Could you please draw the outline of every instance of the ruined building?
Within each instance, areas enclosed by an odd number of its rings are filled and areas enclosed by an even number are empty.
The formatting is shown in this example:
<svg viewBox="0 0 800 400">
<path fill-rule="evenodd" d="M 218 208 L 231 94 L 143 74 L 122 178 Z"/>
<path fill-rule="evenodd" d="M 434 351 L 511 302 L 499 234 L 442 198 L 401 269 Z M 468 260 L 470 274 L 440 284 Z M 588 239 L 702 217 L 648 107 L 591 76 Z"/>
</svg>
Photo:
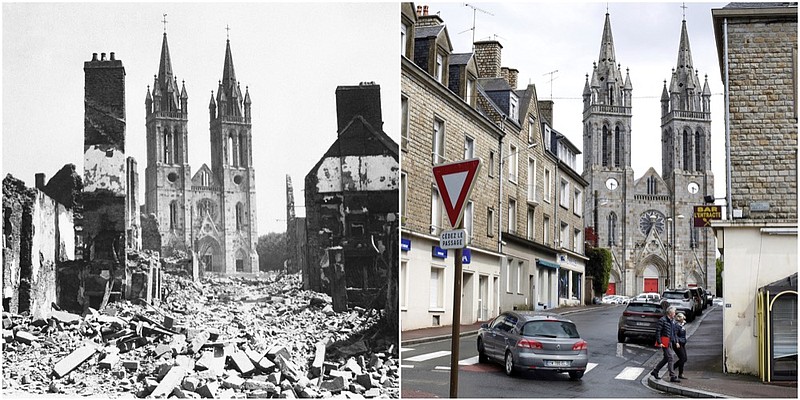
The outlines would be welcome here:
<svg viewBox="0 0 800 400">
<path fill-rule="evenodd" d="M 380 97 L 380 86 L 373 83 L 363 83 L 357 86 L 341 86 L 336 89 L 338 136 L 332 145 L 305 177 L 306 233 L 307 252 L 302 275 L 309 289 L 332 294 L 335 309 L 343 309 L 346 303 L 382 308 L 385 299 L 388 315 L 392 315 L 391 307 L 397 307 L 396 288 L 397 284 L 399 156 L 398 146 L 383 130 Z"/>
<path fill-rule="evenodd" d="M 146 97 L 147 165 L 145 172 L 145 214 L 155 214 L 160 231 L 162 255 L 169 256 L 177 250 L 192 254 L 205 272 L 242 273 L 258 271 L 255 181 L 251 147 L 251 101 L 247 87 L 243 94 L 235 74 L 229 39 L 226 45 L 223 73 L 216 96 L 212 93 L 209 108 L 211 139 L 211 168 L 204 163 L 193 176 L 188 160 L 188 96 L 184 81 L 179 87 L 172 68 L 166 33 L 164 33 L 159 67 L 152 89 L 148 86 Z"/>
</svg>

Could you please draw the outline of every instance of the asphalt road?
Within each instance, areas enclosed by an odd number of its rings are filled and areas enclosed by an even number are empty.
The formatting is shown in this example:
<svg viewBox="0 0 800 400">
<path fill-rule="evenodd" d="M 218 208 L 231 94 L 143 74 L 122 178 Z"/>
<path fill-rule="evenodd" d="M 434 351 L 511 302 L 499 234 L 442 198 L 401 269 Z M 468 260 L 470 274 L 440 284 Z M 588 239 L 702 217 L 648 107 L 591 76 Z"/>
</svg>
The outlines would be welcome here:
<svg viewBox="0 0 800 400">
<path fill-rule="evenodd" d="M 676 397 L 646 387 L 641 382 L 654 363 L 645 364 L 657 350 L 649 341 L 628 341 L 624 344 L 617 343 L 617 322 L 625 306 L 620 305 L 595 308 L 566 316 L 576 324 L 582 337 L 589 343 L 589 367 L 582 380 L 570 380 L 567 374 L 543 372 L 518 374 L 513 377 L 506 376 L 500 364 L 479 364 L 477 360 L 476 336 L 461 338 L 458 392 L 459 397 L 478 397 L 493 398 L 504 397 L 531 398 L 589 397 L 598 398 Z M 401 347 L 401 397 L 449 397 L 450 340 Z"/>
</svg>

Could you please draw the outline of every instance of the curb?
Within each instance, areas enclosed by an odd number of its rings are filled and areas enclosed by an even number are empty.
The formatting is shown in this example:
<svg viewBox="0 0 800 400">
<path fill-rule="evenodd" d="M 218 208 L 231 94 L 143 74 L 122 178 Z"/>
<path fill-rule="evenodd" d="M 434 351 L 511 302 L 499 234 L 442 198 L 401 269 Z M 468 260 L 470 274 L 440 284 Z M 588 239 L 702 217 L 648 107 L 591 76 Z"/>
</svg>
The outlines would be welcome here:
<svg viewBox="0 0 800 400">
<path fill-rule="evenodd" d="M 659 391 L 676 394 L 684 397 L 701 398 L 730 398 L 730 396 L 708 391 L 680 386 L 661 379 L 655 379 L 648 373 L 641 381 L 643 385 Z M 687 329 L 687 339 L 691 337 L 696 331 L 704 320 L 709 314 L 708 312 L 718 306 L 713 306 L 705 311 L 702 316 L 695 320 L 697 323 L 689 329 Z M 649 365 L 648 369 L 652 370 L 653 366 L 657 363 L 654 361 L 662 356 L 657 352 L 642 365 Z"/>
</svg>

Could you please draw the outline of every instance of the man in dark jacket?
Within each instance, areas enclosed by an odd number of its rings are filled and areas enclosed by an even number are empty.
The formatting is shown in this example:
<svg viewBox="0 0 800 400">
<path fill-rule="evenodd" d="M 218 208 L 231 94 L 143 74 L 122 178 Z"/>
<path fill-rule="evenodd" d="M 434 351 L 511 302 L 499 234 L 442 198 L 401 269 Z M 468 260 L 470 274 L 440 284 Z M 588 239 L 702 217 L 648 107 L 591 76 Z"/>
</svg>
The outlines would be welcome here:
<svg viewBox="0 0 800 400">
<path fill-rule="evenodd" d="M 659 379 L 659 371 L 666 363 L 671 382 L 680 382 L 674 371 L 674 355 L 671 349 L 671 344 L 677 340 L 675 333 L 674 319 L 676 311 L 674 306 L 667 308 L 666 315 L 662 316 L 658 323 L 656 331 L 656 346 L 662 348 L 663 354 L 663 358 L 655 367 L 651 374 L 655 379 Z"/>
</svg>

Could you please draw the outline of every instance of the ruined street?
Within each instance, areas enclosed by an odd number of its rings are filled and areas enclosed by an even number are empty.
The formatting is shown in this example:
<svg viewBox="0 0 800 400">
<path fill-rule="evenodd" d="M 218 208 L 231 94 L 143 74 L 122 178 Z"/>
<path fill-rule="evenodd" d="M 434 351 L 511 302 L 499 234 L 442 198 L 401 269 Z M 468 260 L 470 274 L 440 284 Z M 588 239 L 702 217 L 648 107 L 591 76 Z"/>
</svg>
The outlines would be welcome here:
<svg viewBox="0 0 800 400">
<path fill-rule="evenodd" d="M 4 396 L 59 394 L 71 396 L 211 398 L 311 398 L 337 396 L 350 398 L 399 397 L 398 352 L 395 338 L 387 337 L 381 322 L 383 311 L 353 307 L 343 312 L 334 313 L 329 295 L 303 290 L 299 274 L 282 275 L 277 273 L 232 277 L 207 277 L 194 281 L 183 273 L 163 272 L 163 301 L 153 301 L 153 306 L 142 300 L 111 302 L 101 310 L 89 309 L 83 316 L 53 309 L 47 319 L 34 319 L 29 316 L 3 312 L 3 367 L 2 392 Z"/>
</svg>

